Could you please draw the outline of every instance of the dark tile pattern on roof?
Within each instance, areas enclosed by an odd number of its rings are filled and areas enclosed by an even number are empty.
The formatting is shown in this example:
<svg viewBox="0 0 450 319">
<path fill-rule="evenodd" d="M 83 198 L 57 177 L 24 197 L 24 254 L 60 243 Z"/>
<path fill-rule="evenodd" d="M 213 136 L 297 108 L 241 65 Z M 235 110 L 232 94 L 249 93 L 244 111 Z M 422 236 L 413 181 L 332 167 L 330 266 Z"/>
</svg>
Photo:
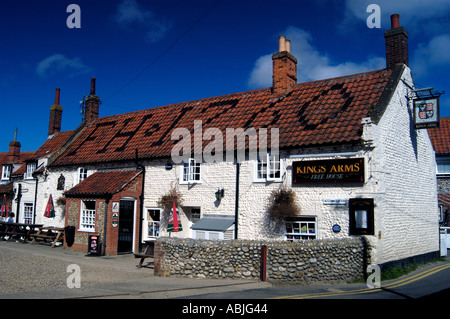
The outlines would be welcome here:
<svg viewBox="0 0 450 319">
<path fill-rule="evenodd" d="M 440 117 L 440 123 L 439 128 L 428 129 L 429 136 L 433 145 L 436 154 L 441 155 L 450 154 L 450 117 Z"/>
<path fill-rule="evenodd" d="M 207 128 L 218 128 L 223 134 L 224 141 L 226 128 L 242 129 L 279 128 L 280 148 L 288 148 L 321 145 L 353 143 L 361 139 L 362 128 L 361 119 L 370 115 L 375 108 L 380 109 L 379 100 L 391 80 L 392 70 L 384 69 L 376 71 L 330 79 L 297 84 L 288 94 L 282 97 L 272 95 L 270 88 L 239 93 L 154 108 L 135 112 L 100 118 L 81 132 L 79 136 L 51 165 L 57 166 L 130 160 L 135 160 L 137 149 L 139 158 L 169 157 L 173 147 L 178 141 L 171 141 L 172 131 L 176 128 L 186 128 L 191 132 L 193 145 L 194 120 L 202 120 L 203 133 Z M 206 146 L 210 141 L 203 141 Z"/>
<path fill-rule="evenodd" d="M 111 171 L 97 172 L 88 177 L 72 188 L 64 193 L 67 196 L 93 196 L 97 195 L 100 196 L 104 196 L 109 194 L 113 194 L 121 190 L 139 175 L 143 171 L 139 170 L 124 170 L 122 171 Z"/>
</svg>

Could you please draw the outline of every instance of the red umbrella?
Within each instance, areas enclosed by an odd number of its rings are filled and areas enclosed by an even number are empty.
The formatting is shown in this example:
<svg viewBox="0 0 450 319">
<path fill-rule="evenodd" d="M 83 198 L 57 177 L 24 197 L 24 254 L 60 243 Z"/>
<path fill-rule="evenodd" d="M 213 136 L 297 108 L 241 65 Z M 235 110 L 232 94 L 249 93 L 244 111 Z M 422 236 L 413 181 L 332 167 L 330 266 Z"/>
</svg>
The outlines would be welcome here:
<svg viewBox="0 0 450 319">
<path fill-rule="evenodd" d="M 8 211 L 6 195 L 4 195 L 3 202 L 3 203 L 1 207 L 1 212 L 0 216 L 3 217 L 7 217 L 8 215 Z"/>
<path fill-rule="evenodd" d="M 179 221 L 177 212 L 176 208 L 175 199 L 173 201 L 173 212 L 172 216 L 169 220 L 167 232 L 177 232 L 182 230 L 182 226 L 180 221 Z"/>
<path fill-rule="evenodd" d="M 53 202 L 51 193 L 44 213 L 44 217 L 53 218 L 55 217 L 55 211 Z"/>
</svg>

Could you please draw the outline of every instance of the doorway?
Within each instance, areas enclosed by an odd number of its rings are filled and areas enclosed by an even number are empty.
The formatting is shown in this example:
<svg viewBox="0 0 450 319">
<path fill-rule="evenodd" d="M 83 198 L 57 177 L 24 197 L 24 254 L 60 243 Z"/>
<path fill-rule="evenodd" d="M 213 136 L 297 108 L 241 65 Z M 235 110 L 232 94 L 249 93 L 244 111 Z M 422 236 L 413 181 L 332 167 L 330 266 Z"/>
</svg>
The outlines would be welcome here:
<svg viewBox="0 0 450 319">
<path fill-rule="evenodd" d="M 118 253 L 131 253 L 133 249 L 133 240 L 134 220 L 135 200 L 120 200 L 119 213 L 118 239 Z"/>
</svg>

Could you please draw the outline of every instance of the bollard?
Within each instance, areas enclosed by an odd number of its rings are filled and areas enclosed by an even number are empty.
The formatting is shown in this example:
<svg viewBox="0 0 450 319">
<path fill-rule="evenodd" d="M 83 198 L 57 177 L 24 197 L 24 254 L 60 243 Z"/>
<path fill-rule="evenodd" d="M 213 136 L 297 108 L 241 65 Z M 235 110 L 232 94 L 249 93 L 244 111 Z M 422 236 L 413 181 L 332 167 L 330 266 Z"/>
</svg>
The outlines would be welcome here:
<svg viewBox="0 0 450 319">
<path fill-rule="evenodd" d="M 267 247 L 266 245 L 262 245 L 261 248 L 261 280 L 264 282 L 268 281 L 267 280 Z"/>
</svg>

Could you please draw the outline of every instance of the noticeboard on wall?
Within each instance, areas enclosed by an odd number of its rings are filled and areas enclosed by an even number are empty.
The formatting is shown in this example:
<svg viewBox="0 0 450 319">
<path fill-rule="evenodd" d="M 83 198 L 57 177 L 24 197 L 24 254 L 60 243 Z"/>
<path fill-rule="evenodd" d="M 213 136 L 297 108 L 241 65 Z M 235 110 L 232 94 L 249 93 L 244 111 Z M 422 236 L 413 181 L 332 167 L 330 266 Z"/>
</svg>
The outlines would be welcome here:
<svg viewBox="0 0 450 319">
<path fill-rule="evenodd" d="M 439 127 L 439 97 L 430 97 L 426 98 L 414 99 L 414 124 L 416 129 L 422 129 L 435 128 Z"/>
</svg>

